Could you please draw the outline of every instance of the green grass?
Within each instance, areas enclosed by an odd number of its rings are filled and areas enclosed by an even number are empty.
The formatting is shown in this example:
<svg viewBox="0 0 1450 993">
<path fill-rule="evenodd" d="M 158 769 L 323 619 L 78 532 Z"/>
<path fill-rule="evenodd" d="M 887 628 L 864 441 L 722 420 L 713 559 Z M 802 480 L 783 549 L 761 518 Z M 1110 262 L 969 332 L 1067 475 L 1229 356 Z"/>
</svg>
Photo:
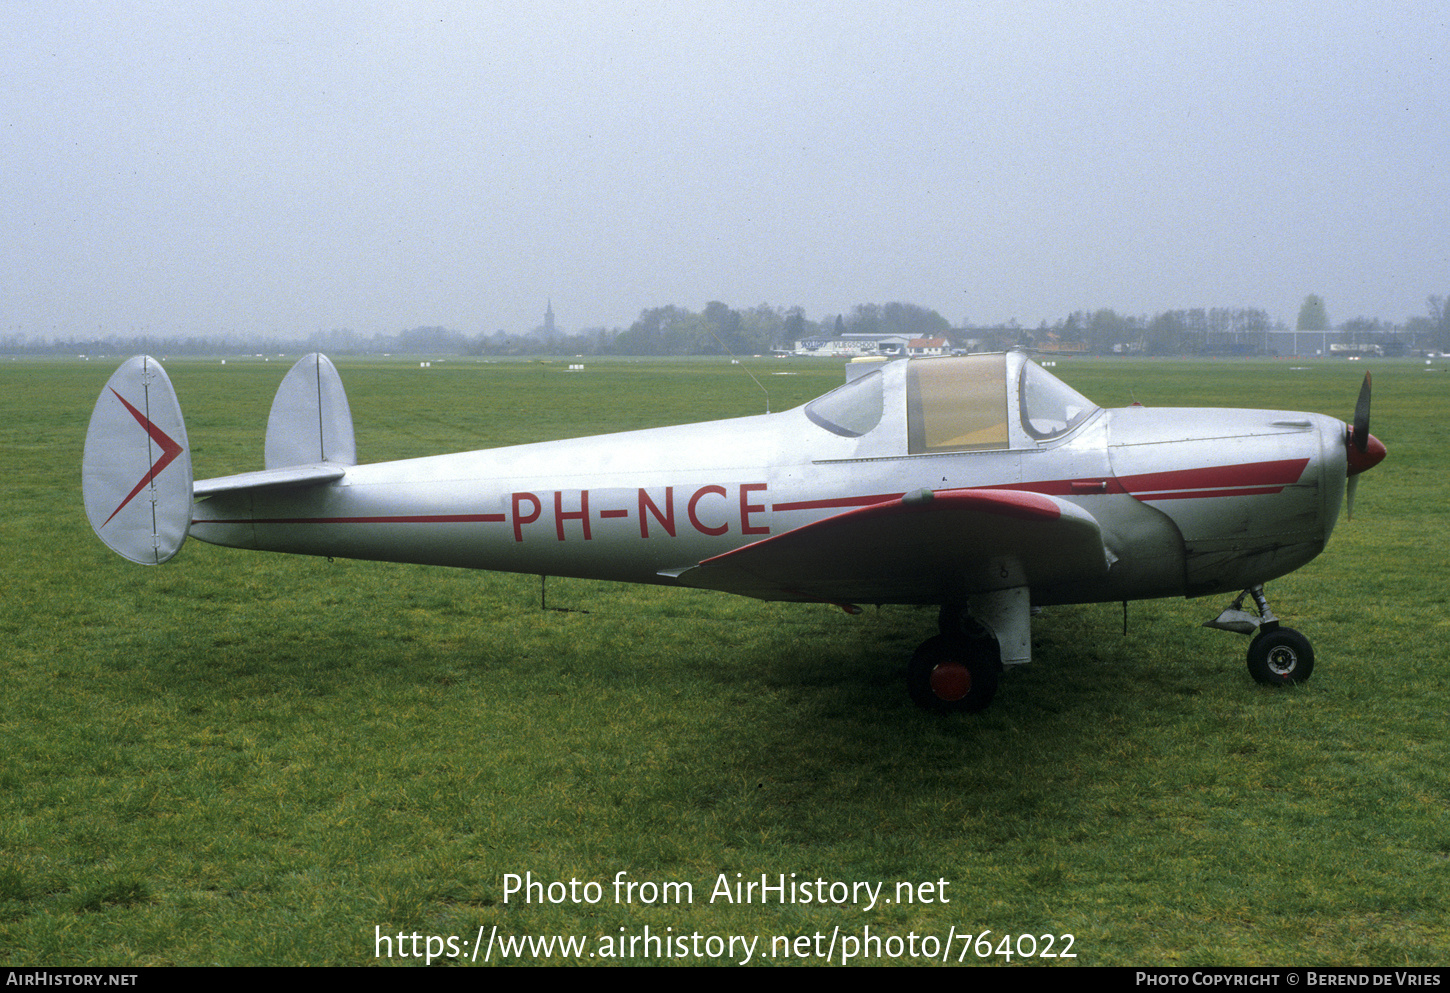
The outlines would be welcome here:
<svg viewBox="0 0 1450 993">
<path fill-rule="evenodd" d="M 88 412 L 115 361 L 0 364 L 5 405 L 0 755 L 0 958 L 15 964 L 361 964 L 373 962 L 376 933 L 474 937 L 480 927 L 510 933 L 759 935 L 758 962 L 773 935 L 910 934 L 1075 935 L 1073 964 L 1444 964 L 1450 947 L 1450 792 L 1445 729 L 1450 700 L 1447 519 L 1443 486 L 1450 377 L 1411 363 L 1375 363 L 1374 431 L 1390 449 L 1321 558 L 1268 588 L 1276 612 L 1313 639 L 1320 660 L 1313 681 L 1283 692 L 1254 685 L 1243 666 L 1247 639 L 1198 627 L 1222 602 L 1166 600 L 1131 605 L 1126 637 L 1118 604 L 1047 610 L 1034 623 L 1034 664 L 1008 672 L 989 712 L 945 719 L 917 712 L 905 696 L 904 660 L 935 628 L 935 611 L 891 607 L 852 618 L 827 607 L 774 604 L 693 591 L 551 579 L 544 613 L 536 577 L 252 554 L 190 542 L 171 565 L 147 570 L 118 560 L 89 532 L 79 500 L 79 462 Z M 597 362 L 435 363 L 341 360 L 365 461 L 759 412 L 765 399 L 739 369 L 724 362 Z M 1283 407 L 1350 416 L 1363 369 L 1354 363 L 1064 361 L 1055 371 L 1098 402 Z M 286 363 L 170 361 L 201 478 L 259 467 L 268 406 Z M 718 874 L 895 883 L 946 880 L 948 902 L 857 907 L 709 903 Z M 840 383 L 839 363 L 751 362 L 779 410 Z M 504 902 L 505 873 L 600 882 L 599 904 Z M 609 882 L 622 870 L 634 881 L 693 883 L 692 905 L 615 904 Z"/>
</svg>

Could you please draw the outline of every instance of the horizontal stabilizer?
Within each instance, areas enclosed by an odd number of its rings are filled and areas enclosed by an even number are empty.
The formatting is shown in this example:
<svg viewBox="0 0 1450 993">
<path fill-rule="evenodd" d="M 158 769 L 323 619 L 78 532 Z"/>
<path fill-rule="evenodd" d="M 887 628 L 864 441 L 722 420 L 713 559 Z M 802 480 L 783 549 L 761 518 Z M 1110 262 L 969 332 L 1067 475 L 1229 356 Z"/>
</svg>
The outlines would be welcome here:
<svg viewBox="0 0 1450 993">
<path fill-rule="evenodd" d="M 166 562 L 178 552 L 187 535 L 192 512 L 192 469 L 187 437 L 178 400 L 164 369 L 153 357 L 143 355 L 130 358 L 115 371 L 98 398 L 88 428 L 83 459 L 83 497 L 88 519 L 99 537 L 117 553 L 134 562 L 153 565 Z"/>
<path fill-rule="evenodd" d="M 347 471 L 343 466 L 321 464 L 317 465 L 302 465 L 256 471 L 199 481 L 194 484 L 194 497 L 201 498 L 224 492 L 254 489 L 298 487 L 318 485 L 341 479 Z"/>
<path fill-rule="evenodd" d="M 320 353 L 312 353 L 297 361 L 279 387 L 271 408 L 265 439 L 264 464 L 267 470 L 324 463 L 343 466 L 356 465 L 357 457 L 352 415 L 339 374 L 329 359 Z"/>
<path fill-rule="evenodd" d="M 676 575 L 680 584 L 775 600 L 811 600 L 835 603 L 947 603 L 968 595 L 1021 586 L 1049 586 L 1079 577 L 1103 575 L 1109 564 L 1097 520 L 1076 505 L 1044 494 L 1009 490 L 966 489 L 918 492 L 826 518 L 706 560 Z"/>
</svg>

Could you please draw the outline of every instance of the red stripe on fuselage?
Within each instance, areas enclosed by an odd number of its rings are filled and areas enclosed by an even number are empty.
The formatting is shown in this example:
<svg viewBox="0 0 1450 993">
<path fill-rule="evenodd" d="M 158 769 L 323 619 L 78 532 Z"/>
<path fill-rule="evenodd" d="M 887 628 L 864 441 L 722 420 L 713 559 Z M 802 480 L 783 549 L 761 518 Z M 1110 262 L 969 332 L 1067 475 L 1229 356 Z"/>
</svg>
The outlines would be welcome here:
<svg viewBox="0 0 1450 993">
<path fill-rule="evenodd" d="M 900 492 L 888 494 L 880 494 L 867 496 L 801 501 L 785 503 L 772 504 L 773 511 L 781 512 L 803 510 L 832 509 L 863 507 L 899 499 L 906 494 Z"/>
<path fill-rule="evenodd" d="M 1258 495 L 1272 495 L 1282 492 L 1283 486 L 1271 487 L 1247 487 L 1216 490 L 1198 490 L 1171 492 L 1133 493 L 1135 497 L 1141 501 L 1173 500 Z"/>
<path fill-rule="evenodd" d="M 192 524 L 253 524 L 276 525 L 319 524 L 379 524 L 402 523 L 503 523 L 507 518 L 502 514 L 482 514 L 478 515 L 423 515 L 401 516 L 291 518 L 205 519 L 193 520 Z"/>
<path fill-rule="evenodd" d="M 1118 477 L 1094 477 L 1009 484 L 991 488 L 1036 492 L 1056 496 L 1097 495 L 1089 491 L 1096 489 L 1103 494 L 1130 494 L 1142 501 L 1274 494 L 1299 480 L 1308 464 L 1309 458 L 1300 458 L 1225 466 L 1175 470 Z"/>
<path fill-rule="evenodd" d="M 1275 492 L 1298 481 L 1309 462 L 1308 457 L 1224 466 L 1141 474 L 1118 478 L 1125 490 L 1142 499 L 1181 498 L 1192 495 L 1187 491 L 1201 491 L 1204 496 L 1232 495 L 1232 491 L 1261 487 L 1261 492 Z"/>
</svg>

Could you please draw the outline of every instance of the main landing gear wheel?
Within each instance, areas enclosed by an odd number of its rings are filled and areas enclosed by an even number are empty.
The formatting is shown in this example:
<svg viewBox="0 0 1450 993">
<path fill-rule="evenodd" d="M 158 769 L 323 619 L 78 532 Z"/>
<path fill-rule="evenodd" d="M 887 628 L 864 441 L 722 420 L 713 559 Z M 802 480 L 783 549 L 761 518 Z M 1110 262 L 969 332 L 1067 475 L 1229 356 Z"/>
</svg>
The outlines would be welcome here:
<svg viewBox="0 0 1450 993">
<path fill-rule="evenodd" d="M 969 713 L 984 710 L 990 703 L 996 693 L 1001 666 L 998 646 L 993 639 L 938 635 L 919 645 L 908 667 L 908 689 L 914 702 L 925 709 L 941 713 Z"/>
<path fill-rule="evenodd" d="M 1304 682 L 1310 677 L 1314 664 L 1314 654 L 1308 639 L 1294 629 L 1275 627 L 1260 632 L 1253 640 L 1248 650 L 1247 663 L 1249 671 L 1257 682 L 1268 685 L 1284 685 Z"/>
</svg>

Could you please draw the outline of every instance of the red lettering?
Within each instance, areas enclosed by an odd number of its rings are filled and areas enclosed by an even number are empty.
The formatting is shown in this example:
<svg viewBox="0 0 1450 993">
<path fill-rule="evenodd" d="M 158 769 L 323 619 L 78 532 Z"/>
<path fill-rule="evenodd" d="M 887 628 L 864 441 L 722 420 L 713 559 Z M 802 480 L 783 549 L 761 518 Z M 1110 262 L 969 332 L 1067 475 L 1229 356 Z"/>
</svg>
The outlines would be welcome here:
<svg viewBox="0 0 1450 993">
<path fill-rule="evenodd" d="M 740 505 L 742 534 L 770 534 L 769 526 L 752 526 L 749 521 L 749 514 L 764 512 L 765 508 L 764 504 L 752 504 L 748 502 L 748 496 L 753 491 L 763 491 L 767 489 L 767 484 L 742 484 L 740 488 Z"/>
<path fill-rule="evenodd" d="M 512 494 L 512 506 L 513 528 L 516 542 L 523 542 L 522 526 L 534 522 L 539 518 L 542 508 L 541 501 L 535 494 L 527 492 L 517 492 Z M 532 513 L 526 517 L 520 517 L 519 511 L 521 506 L 525 501 L 532 502 Z"/>
<path fill-rule="evenodd" d="M 648 538 L 648 519 L 646 515 L 646 509 L 653 515 L 671 537 L 676 537 L 673 503 L 673 487 L 665 487 L 665 508 L 662 515 L 659 507 L 653 502 L 644 488 L 640 488 L 638 492 L 639 500 L 639 511 L 641 538 Z"/>
<path fill-rule="evenodd" d="M 688 501 L 687 512 L 691 524 L 700 532 L 709 535 L 720 535 L 726 533 L 728 529 L 728 524 L 723 524 L 717 527 L 710 527 L 701 523 L 696 512 L 697 506 L 703 496 L 712 493 L 723 497 L 727 495 L 726 489 L 718 485 L 709 485 L 697 490 Z"/>
<path fill-rule="evenodd" d="M 562 491 L 554 491 L 554 506 L 556 522 L 556 532 L 559 541 L 564 541 L 564 520 L 578 520 L 582 522 L 584 540 L 591 540 L 590 524 L 588 515 L 589 511 L 588 490 L 580 490 L 580 510 L 573 512 L 564 512 L 562 508 Z"/>
</svg>

